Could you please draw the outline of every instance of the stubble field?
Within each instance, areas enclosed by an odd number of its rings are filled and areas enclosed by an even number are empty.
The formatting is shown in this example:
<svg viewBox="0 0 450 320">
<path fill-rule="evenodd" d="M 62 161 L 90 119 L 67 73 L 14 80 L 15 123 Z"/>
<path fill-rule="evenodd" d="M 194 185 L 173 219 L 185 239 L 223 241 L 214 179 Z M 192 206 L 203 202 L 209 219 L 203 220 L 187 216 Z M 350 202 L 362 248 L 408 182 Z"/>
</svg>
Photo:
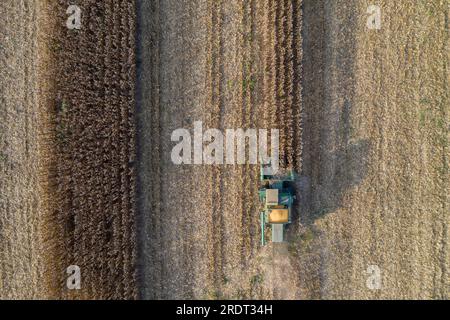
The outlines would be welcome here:
<svg viewBox="0 0 450 320">
<path fill-rule="evenodd" d="M 45 7 L 42 2 L 32 1 L 8 1 L 0 3 L 0 179 L 0 299 L 37 299 L 46 291 L 45 282 L 45 256 L 46 244 L 44 235 L 46 214 L 48 205 L 47 152 L 50 142 L 49 135 L 52 131 L 46 106 L 48 99 L 47 93 L 50 89 L 46 83 L 41 81 L 46 78 L 48 55 L 46 44 L 49 24 L 47 23 Z"/>
</svg>

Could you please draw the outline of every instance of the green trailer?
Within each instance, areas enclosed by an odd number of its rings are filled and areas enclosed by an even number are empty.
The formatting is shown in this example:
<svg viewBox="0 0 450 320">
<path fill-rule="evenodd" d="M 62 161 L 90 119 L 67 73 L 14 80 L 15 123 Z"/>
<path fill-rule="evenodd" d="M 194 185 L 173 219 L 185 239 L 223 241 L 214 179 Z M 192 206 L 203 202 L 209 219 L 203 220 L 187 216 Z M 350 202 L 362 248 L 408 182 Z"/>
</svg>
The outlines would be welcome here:
<svg viewBox="0 0 450 320">
<path fill-rule="evenodd" d="M 273 173 L 270 166 L 261 166 L 260 178 L 261 182 L 261 187 L 259 190 L 259 198 L 264 207 L 264 211 L 260 212 L 261 232 L 261 242 L 263 246 L 266 244 L 266 229 L 269 225 L 271 229 L 271 241 L 275 243 L 285 242 L 285 226 L 292 222 L 292 210 L 295 199 L 296 199 L 293 184 L 295 180 L 295 173 L 291 170 L 286 174 L 278 174 Z"/>
</svg>

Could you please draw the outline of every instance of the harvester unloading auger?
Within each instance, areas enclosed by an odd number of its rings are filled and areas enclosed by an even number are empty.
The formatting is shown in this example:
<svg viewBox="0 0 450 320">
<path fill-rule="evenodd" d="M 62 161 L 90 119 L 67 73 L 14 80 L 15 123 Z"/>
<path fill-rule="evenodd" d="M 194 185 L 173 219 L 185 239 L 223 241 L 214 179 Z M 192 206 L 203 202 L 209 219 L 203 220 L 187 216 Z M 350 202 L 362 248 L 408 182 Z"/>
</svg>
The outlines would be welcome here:
<svg viewBox="0 0 450 320">
<path fill-rule="evenodd" d="M 285 238 L 285 226 L 291 223 L 294 200 L 296 199 L 294 190 L 292 185 L 295 180 L 295 174 L 293 170 L 291 170 L 284 175 L 280 174 L 274 173 L 270 165 L 262 165 L 260 174 L 261 186 L 259 190 L 259 196 L 261 201 L 264 205 L 264 211 L 260 213 L 261 227 L 261 242 L 263 246 L 266 244 L 266 226 L 270 224 L 272 231 L 272 242 L 277 243 L 284 242 Z"/>
</svg>

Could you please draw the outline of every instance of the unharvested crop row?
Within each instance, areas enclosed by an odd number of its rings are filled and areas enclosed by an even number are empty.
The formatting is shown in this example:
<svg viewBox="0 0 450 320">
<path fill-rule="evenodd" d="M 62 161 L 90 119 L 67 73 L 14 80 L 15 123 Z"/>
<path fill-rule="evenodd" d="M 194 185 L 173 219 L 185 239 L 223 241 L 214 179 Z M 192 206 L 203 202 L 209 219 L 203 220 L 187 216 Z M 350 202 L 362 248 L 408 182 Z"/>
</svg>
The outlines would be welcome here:
<svg viewBox="0 0 450 320">
<path fill-rule="evenodd" d="M 135 8 L 134 1 L 102 1 L 85 0 L 77 2 L 83 13 L 81 30 L 68 30 L 63 22 L 59 24 L 52 47 L 57 65 L 55 77 L 56 81 L 56 100 L 54 114 L 56 150 L 52 175 L 54 198 L 50 222 L 53 232 L 49 239 L 56 261 L 50 273 L 58 296 L 69 298 L 136 298 L 136 254 L 137 250 L 135 211 L 135 121 L 134 117 L 135 99 Z M 65 269 L 71 265 L 77 265 L 81 268 L 82 286 L 80 291 L 67 291 Z M 59 0 L 52 9 L 58 14 L 57 20 L 62 22 L 67 19 L 66 12 L 68 1 Z"/>
<path fill-rule="evenodd" d="M 270 109 L 272 113 L 271 119 L 271 127 L 280 129 L 280 156 L 282 163 L 285 167 L 292 168 L 300 174 L 301 166 L 302 138 L 301 99 L 301 83 L 300 79 L 301 69 L 302 50 L 301 31 L 301 1 L 275 1 L 269 8 L 270 15 L 274 25 L 274 33 L 270 44 L 274 51 L 269 58 L 273 60 L 267 64 L 271 67 L 271 71 L 274 81 L 270 84 L 273 86 L 272 93 L 274 96 L 271 100 L 274 104 Z"/>
</svg>

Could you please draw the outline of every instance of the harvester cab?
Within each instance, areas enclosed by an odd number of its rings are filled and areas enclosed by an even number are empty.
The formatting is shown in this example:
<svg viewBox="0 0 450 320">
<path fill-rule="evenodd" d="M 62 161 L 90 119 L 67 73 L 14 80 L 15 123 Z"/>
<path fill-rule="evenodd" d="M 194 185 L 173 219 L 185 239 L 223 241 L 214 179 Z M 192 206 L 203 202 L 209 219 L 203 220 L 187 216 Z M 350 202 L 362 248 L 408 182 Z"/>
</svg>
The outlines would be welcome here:
<svg viewBox="0 0 450 320">
<path fill-rule="evenodd" d="M 269 224 L 271 228 L 272 237 L 271 238 L 274 243 L 285 242 L 285 226 L 291 223 L 293 205 L 295 198 L 294 190 L 292 185 L 295 179 L 295 173 L 291 170 L 286 174 L 279 174 L 274 172 L 270 166 L 261 166 L 260 178 L 261 182 L 261 187 L 259 190 L 259 194 L 260 200 L 264 206 L 264 211 L 260 213 L 261 229 L 261 242 L 263 246 L 266 244 L 266 228 Z"/>
</svg>

